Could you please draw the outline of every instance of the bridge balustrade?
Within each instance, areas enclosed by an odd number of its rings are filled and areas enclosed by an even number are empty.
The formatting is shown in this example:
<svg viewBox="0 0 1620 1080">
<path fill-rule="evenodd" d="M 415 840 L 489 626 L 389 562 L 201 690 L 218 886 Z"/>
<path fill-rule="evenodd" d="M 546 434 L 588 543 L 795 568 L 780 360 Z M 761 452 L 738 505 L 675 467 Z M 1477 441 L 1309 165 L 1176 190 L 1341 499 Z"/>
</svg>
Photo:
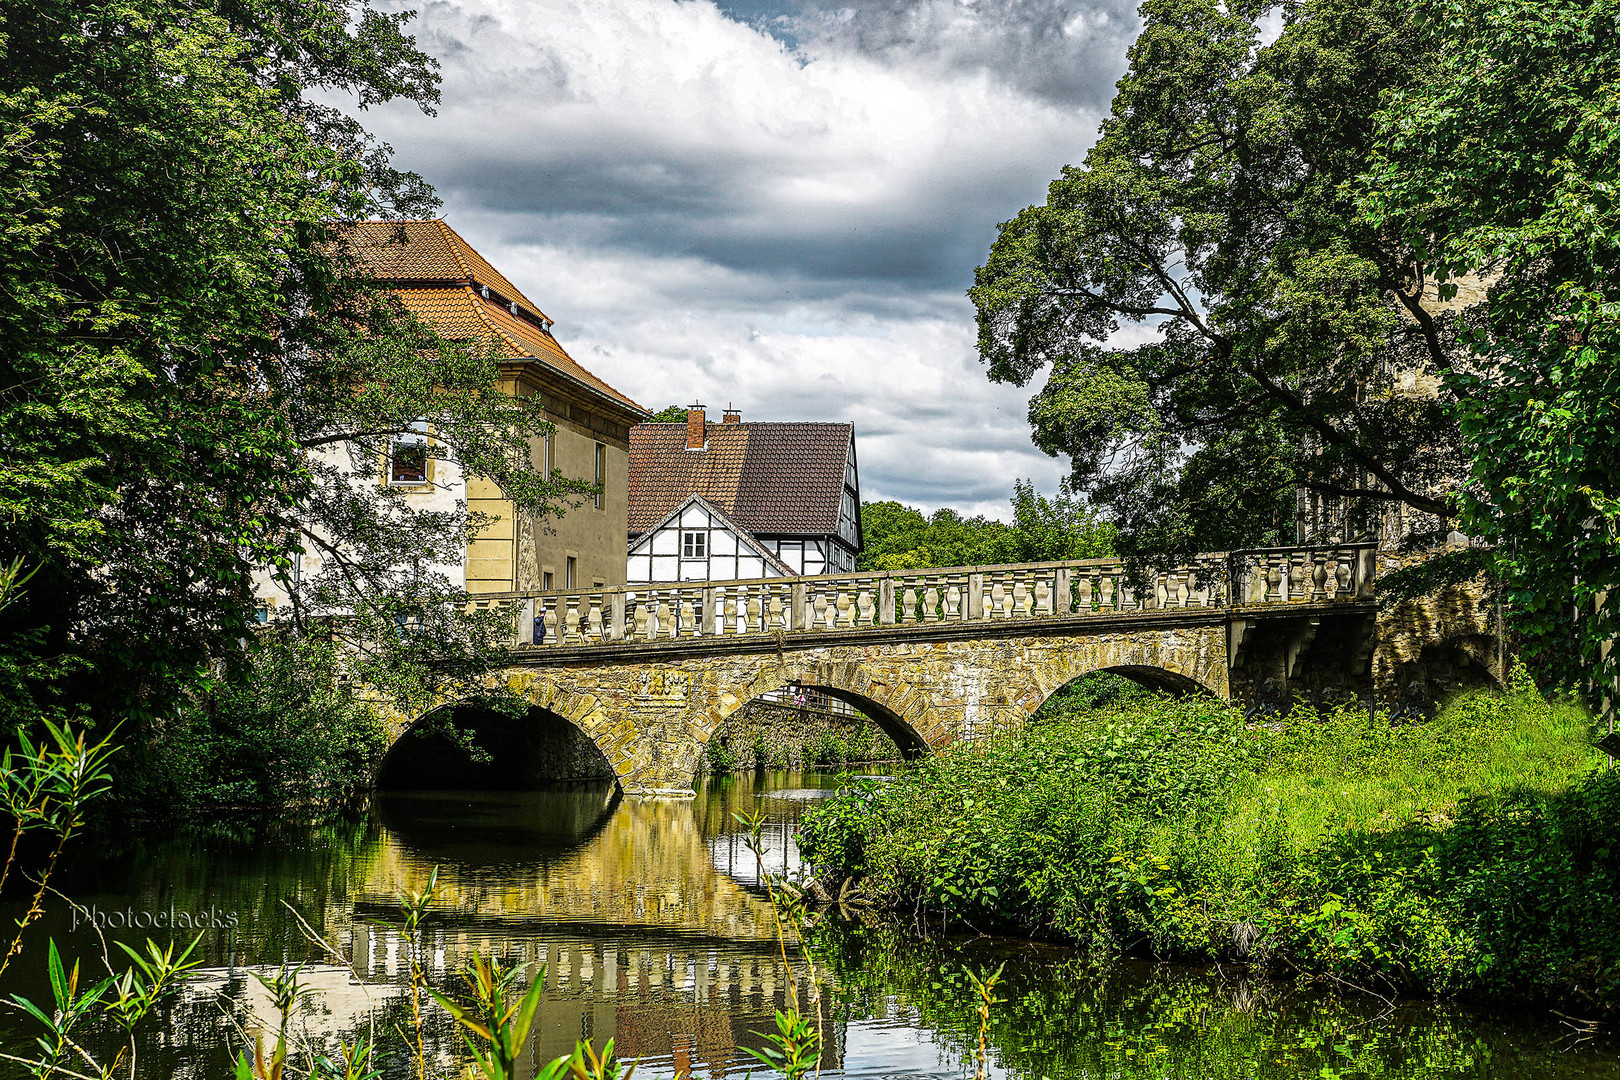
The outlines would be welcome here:
<svg viewBox="0 0 1620 1080">
<path fill-rule="evenodd" d="M 1257 549 L 1201 555 L 1189 564 L 1150 574 L 1144 583 L 1133 582 L 1122 560 L 1110 558 L 1043 563 L 738 580 L 648 584 L 584 591 L 494 594 L 480 599 L 480 604 L 508 606 L 514 615 L 518 647 L 554 647 L 826 631 L 889 630 L 961 622 L 1076 618 L 1184 610 L 1252 608 L 1365 601 L 1372 597 L 1376 544 L 1362 543 L 1312 547 Z"/>
</svg>

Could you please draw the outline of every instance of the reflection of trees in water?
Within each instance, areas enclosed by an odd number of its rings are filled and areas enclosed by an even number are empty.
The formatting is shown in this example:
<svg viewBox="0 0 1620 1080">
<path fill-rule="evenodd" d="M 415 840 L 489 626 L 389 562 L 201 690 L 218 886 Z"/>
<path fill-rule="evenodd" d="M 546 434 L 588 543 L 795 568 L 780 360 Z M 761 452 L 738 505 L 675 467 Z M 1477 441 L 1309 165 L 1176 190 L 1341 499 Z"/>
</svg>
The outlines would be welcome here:
<svg viewBox="0 0 1620 1080">
<path fill-rule="evenodd" d="M 1062 1080 L 1083 1077 L 1198 1077 L 1202 1080 L 1293 1080 L 1299 1076 L 1346 1075 L 1424 1080 L 1469 1076 L 1593 1077 L 1611 1070 L 1615 1047 L 1590 1046 L 1576 1054 L 1555 1029 L 1448 1005 L 1413 1002 L 1391 1010 L 1382 1000 L 1265 978 L 1239 969 L 1134 962 L 1109 964 L 1086 961 L 1059 947 L 992 939 L 961 942 L 918 940 L 896 926 L 859 927 L 831 922 L 814 933 L 815 946 L 838 976 L 831 997 L 841 1026 L 874 1020 L 929 1029 L 943 1052 L 967 1064 L 977 1047 L 978 999 L 964 972 L 993 970 L 1005 960 L 1007 966 L 989 1028 L 996 1060 L 1016 1073 Z"/>
</svg>

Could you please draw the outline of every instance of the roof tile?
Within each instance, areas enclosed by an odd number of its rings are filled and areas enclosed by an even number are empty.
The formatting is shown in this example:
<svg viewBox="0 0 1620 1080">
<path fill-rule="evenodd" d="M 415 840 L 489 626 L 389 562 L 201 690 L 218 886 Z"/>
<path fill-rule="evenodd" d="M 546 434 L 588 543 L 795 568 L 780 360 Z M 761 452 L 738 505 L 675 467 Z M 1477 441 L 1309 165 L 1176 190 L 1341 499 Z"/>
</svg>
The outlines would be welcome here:
<svg viewBox="0 0 1620 1080">
<path fill-rule="evenodd" d="M 845 465 L 854 431 L 851 424 L 821 423 L 751 422 L 707 425 L 705 450 L 687 450 L 685 423 L 639 424 L 630 430 L 630 532 L 638 534 L 652 527 L 694 492 L 702 496 L 739 525 L 756 534 L 836 534 L 844 486 Z"/>
<path fill-rule="evenodd" d="M 436 221 L 364 222 L 353 226 L 348 235 L 350 250 L 382 280 L 391 283 L 406 308 L 446 338 L 495 343 L 500 360 L 533 359 L 611 399 L 643 413 L 648 411 L 574 360 L 549 331 L 550 319 L 447 224 Z M 487 286 L 495 295 L 484 297 L 479 286 Z M 497 296 L 518 306 L 515 314 Z"/>
</svg>

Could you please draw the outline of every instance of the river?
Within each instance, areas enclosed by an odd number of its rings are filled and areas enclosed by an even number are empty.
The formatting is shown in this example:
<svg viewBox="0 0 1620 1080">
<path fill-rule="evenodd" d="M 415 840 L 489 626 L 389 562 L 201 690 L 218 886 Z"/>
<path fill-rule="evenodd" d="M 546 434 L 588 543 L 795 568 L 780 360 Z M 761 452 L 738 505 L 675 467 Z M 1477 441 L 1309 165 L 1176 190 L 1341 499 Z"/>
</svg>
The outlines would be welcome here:
<svg viewBox="0 0 1620 1080">
<path fill-rule="evenodd" d="M 742 1075 L 787 990 L 769 906 L 733 812 L 764 812 L 769 869 L 793 871 L 792 823 L 834 784 L 825 774 L 774 773 L 710 781 L 692 801 L 632 801 L 606 789 L 518 793 L 436 792 L 380 796 L 363 818 L 339 825 L 212 826 L 68 864 L 56 882 L 90 914 L 74 914 L 58 899 L 0 989 L 45 1001 L 44 938 L 99 971 L 100 923 L 109 939 L 168 938 L 144 924 L 203 924 L 200 966 L 164 1015 L 147 1019 L 137 1041 L 140 1076 L 220 1078 L 247 1038 L 274 1027 L 274 1009 L 252 973 L 303 963 L 300 979 L 313 990 L 291 1021 L 301 1041 L 319 1048 L 370 1030 L 387 1049 L 386 1076 L 409 1075 L 396 1029 L 407 1017 L 399 894 L 422 887 L 437 866 L 439 887 L 426 932 L 430 981 L 452 991 L 459 967 L 476 951 L 516 964 L 546 963 L 547 980 L 532 1047 L 537 1061 L 568 1052 L 576 1038 L 613 1039 L 620 1054 L 641 1059 L 637 1078 Z M 971 1076 L 978 1028 L 965 971 L 1006 966 L 989 1030 L 990 1076 L 1228 1079 L 1313 1077 L 1620 1077 L 1616 1043 L 1587 1035 L 1544 1010 L 1484 1011 L 1443 1004 L 1385 1002 L 1227 969 L 1142 963 L 1096 964 L 1056 946 L 984 937 L 922 938 L 914 927 L 834 918 L 813 931 L 814 949 L 826 974 L 827 1074 L 873 1079 Z M 455 1075 L 465 1058 L 447 1014 L 428 1005 L 428 1058 L 443 1076 Z M 0 1011 L 0 1050 L 23 1054 L 38 1025 L 14 1009 Z M 325 953 L 308 941 L 293 911 L 335 950 Z M 87 1049 L 110 1056 L 110 1036 L 88 1038 Z"/>
</svg>

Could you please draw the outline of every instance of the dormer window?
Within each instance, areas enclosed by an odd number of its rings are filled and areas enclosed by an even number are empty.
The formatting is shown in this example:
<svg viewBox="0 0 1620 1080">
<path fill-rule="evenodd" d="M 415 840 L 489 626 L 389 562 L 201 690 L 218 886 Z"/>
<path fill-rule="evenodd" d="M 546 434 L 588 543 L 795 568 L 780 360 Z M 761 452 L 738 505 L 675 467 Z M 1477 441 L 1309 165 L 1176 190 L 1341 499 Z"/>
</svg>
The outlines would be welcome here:
<svg viewBox="0 0 1620 1080">
<path fill-rule="evenodd" d="M 421 484 L 427 482 L 428 426 L 424 420 L 411 424 L 408 430 L 392 437 L 389 456 L 389 482 L 393 484 Z"/>
</svg>

